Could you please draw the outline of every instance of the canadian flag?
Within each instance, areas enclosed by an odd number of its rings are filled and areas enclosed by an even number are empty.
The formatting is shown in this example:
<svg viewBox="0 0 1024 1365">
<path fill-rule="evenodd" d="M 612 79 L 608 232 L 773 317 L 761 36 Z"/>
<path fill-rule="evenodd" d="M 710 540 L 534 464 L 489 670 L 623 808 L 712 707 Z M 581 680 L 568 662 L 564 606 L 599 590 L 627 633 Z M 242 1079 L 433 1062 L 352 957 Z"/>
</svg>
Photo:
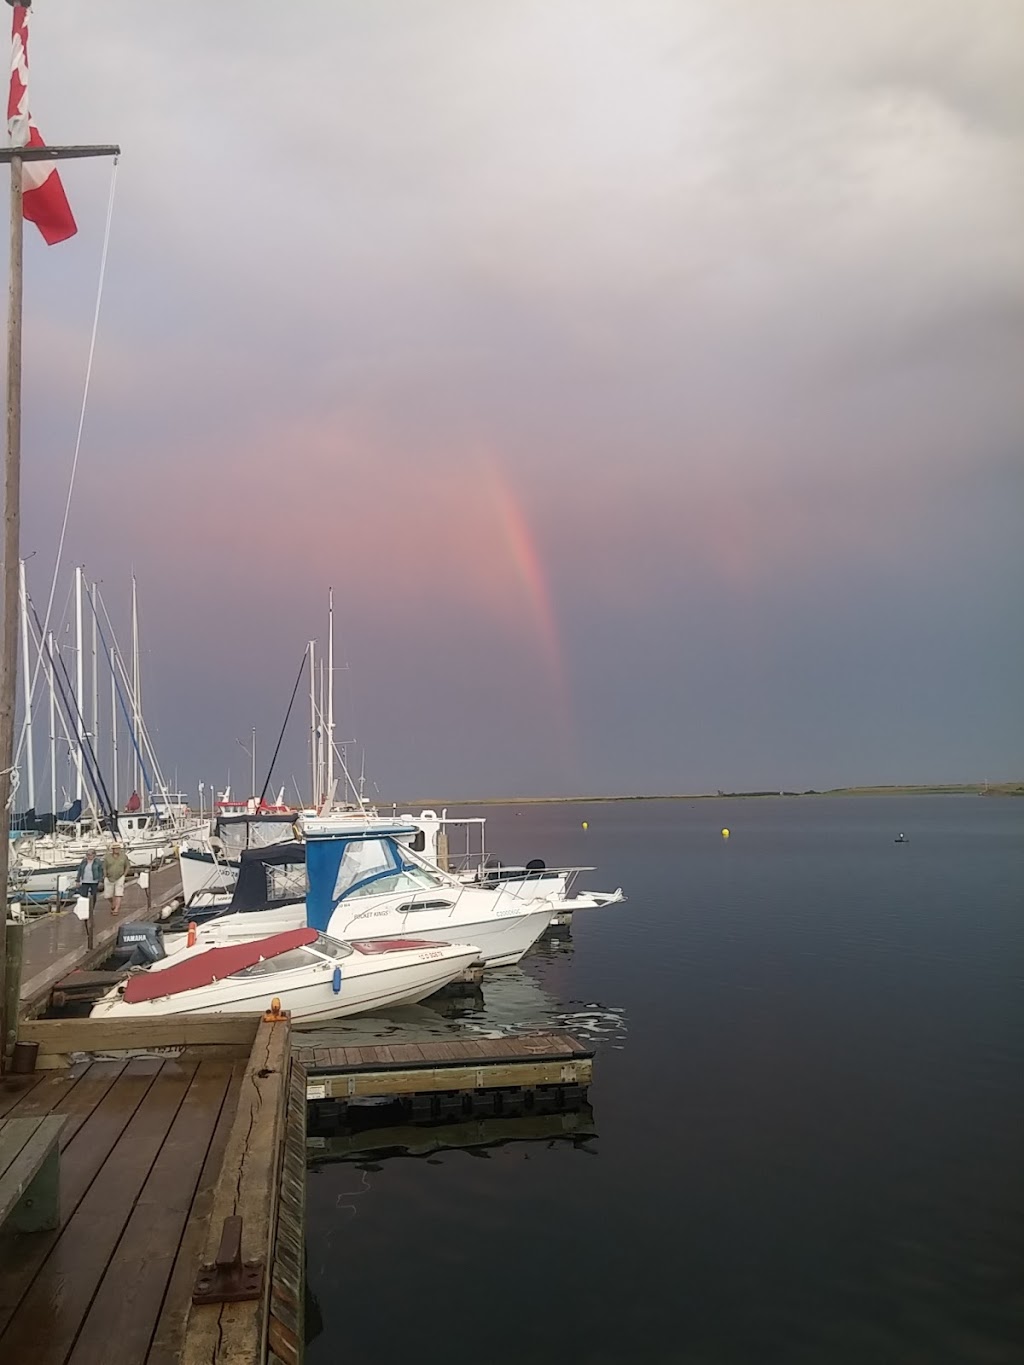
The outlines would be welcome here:
<svg viewBox="0 0 1024 1365">
<path fill-rule="evenodd" d="M 71 238 L 78 230 L 55 164 L 47 161 L 27 161 L 22 163 L 24 219 L 36 223 L 46 243 L 52 245 Z M 28 41 L 29 15 L 28 4 L 15 2 L 13 7 L 11 75 L 8 108 L 8 127 L 11 146 L 41 146 L 45 145 L 29 114 L 28 101 Z"/>
</svg>

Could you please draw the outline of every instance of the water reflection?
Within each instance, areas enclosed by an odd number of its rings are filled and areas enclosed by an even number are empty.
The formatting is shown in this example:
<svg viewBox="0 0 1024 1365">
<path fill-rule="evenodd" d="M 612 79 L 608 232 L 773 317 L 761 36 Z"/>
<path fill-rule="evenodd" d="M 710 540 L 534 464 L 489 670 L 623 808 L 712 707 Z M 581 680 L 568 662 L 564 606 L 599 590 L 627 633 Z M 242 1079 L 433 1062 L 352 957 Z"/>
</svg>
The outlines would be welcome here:
<svg viewBox="0 0 1024 1365">
<path fill-rule="evenodd" d="M 582 1041 L 620 1046 L 628 1028 L 622 1008 L 596 1001 L 569 1001 L 558 979 L 571 957 L 572 941 L 544 939 L 519 966 L 487 971 L 480 986 L 461 988 L 458 993 L 446 992 L 418 1005 L 317 1025 L 308 1025 L 295 1030 L 297 1046 L 336 1047 L 439 1040 L 497 1038 L 542 1030 L 567 1029 Z"/>
<path fill-rule="evenodd" d="M 542 1142 L 549 1146 L 562 1141 L 584 1150 L 597 1136 L 593 1108 L 585 1101 L 580 1101 L 576 1108 L 559 1112 L 463 1118 L 458 1121 L 419 1125 L 413 1122 L 388 1122 L 401 1116 L 391 1114 L 389 1105 L 369 1127 L 361 1128 L 350 1120 L 344 1126 L 346 1131 L 329 1133 L 312 1130 L 307 1138 L 308 1163 L 311 1169 L 331 1162 L 356 1160 L 360 1170 L 380 1170 L 381 1166 L 368 1164 L 364 1158 L 371 1156 L 378 1160 L 397 1156 L 423 1159 L 444 1150 L 459 1150 L 486 1157 L 486 1148 L 503 1146 L 512 1142 Z"/>
</svg>

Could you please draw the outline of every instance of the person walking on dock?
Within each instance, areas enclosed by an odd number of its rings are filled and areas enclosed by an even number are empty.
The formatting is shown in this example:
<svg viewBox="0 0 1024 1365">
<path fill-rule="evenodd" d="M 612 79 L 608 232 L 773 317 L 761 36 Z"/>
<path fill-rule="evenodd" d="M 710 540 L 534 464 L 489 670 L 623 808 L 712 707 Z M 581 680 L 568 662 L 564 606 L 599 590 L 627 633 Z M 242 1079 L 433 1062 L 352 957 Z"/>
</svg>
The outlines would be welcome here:
<svg viewBox="0 0 1024 1365">
<path fill-rule="evenodd" d="M 102 861 L 105 884 L 105 895 L 110 900 L 111 914 L 115 917 L 118 913 L 124 893 L 125 878 L 129 868 L 129 861 L 121 844 L 114 842 Z"/>
<path fill-rule="evenodd" d="M 90 904 L 90 914 L 94 908 L 104 876 L 104 862 L 98 856 L 97 849 L 90 849 L 86 853 L 77 870 L 77 879 L 80 895 L 88 897 Z"/>
</svg>

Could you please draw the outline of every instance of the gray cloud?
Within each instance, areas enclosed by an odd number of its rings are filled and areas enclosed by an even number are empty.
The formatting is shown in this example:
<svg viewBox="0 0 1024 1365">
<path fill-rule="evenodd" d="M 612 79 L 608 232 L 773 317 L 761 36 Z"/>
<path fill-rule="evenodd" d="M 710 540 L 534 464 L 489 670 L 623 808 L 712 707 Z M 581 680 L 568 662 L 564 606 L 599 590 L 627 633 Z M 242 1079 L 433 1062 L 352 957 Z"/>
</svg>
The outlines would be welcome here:
<svg viewBox="0 0 1024 1365">
<path fill-rule="evenodd" d="M 125 147 L 80 509 L 100 507 L 110 485 L 196 517 L 202 543 L 188 545 L 188 524 L 142 540 L 152 574 L 173 581 L 184 543 L 192 603 L 216 560 L 211 525 L 233 546 L 248 500 L 246 458 L 280 459 L 289 472 L 276 496 L 286 531 L 262 537 L 267 554 L 303 572 L 309 542 L 330 535 L 330 504 L 357 495 L 387 557 L 402 557 L 380 504 L 385 480 L 472 479 L 479 448 L 495 454 L 526 509 L 557 597 L 582 726 L 580 783 L 613 784 L 603 732 L 613 724 L 644 754 L 674 725 L 685 655 L 656 646 L 673 593 L 710 678 L 741 666 L 710 625 L 719 616 L 745 623 L 750 600 L 790 602 L 784 634 L 830 630 L 831 604 L 796 591 L 801 573 L 876 594 L 875 567 L 908 572 L 920 620 L 933 620 L 960 508 L 993 530 L 995 561 L 965 557 L 960 570 L 981 598 L 1019 567 L 1001 516 L 1024 431 L 1019 362 L 1024 296 L 1024 29 L 1013 0 L 861 0 L 634 0 L 454 0 L 450 3 L 228 3 L 200 10 L 111 0 L 102 15 L 38 3 L 33 16 L 33 107 L 49 139 L 119 139 Z M 84 231 L 61 255 L 30 249 L 30 367 L 36 463 L 27 480 L 28 533 L 45 546 L 74 420 L 107 184 L 98 168 L 82 164 L 65 175 Z M 437 765 L 451 784 L 495 790 L 513 760 L 527 789 L 531 752 L 540 786 L 570 781 L 495 725 L 489 742 Z M 878 743 L 877 763 L 969 762 L 947 733 L 964 678 L 955 670 L 913 744 Z M 951 641 L 991 650 L 996 673 L 1020 656 L 1009 622 L 982 604 L 972 625 L 950 623 Z M 353 633 L 372 673 L 387 665 L 398 605 L 354 609 Z M 851 697 L 903 647 L 896 625 L 867 629 L 861 668 L 846 671 Z M 384 770 L 414 783 L 416 764 L 370 708 Z M 593 665 L 626 638 L 633 652 L 617 705 Z M 829 772 L 865 755 L 862 726 L 845 726 L 838 706 Z M 744 744 L 721 739 L 699 770 L 711 784 L 718 761 L 742 781 Z M 771 688 L 810 697 L 805 665 L 774 659 Z M 979 762 L 1020 719 L 1005 699 L 978 743 Z M 120 546 L 101 546 L 78 524 L 76 549 L 115 571 Z M 426 669 L 427 708 L 447 716 L 445 669 Z M 188 618 L 216 646 L 215 612 L 194 607 Z M 707 687 L 708 730 L 732 728 Z M 234 634 L 219 665 L 227 674 L 246 648 Z M 173 652 L 176 626 L 168 616 L 153 643 Z M 590 615 L 588 579 L 612 605 Z M 206 750 L 215 743 L 220 703 L 212 702 Z M 295 639 L 318 628 L 304 607 Z M 193 489 L 217 504 L 188 512 Z M 800 760 L 817 783 L 813 747 Z"/>
</svg>

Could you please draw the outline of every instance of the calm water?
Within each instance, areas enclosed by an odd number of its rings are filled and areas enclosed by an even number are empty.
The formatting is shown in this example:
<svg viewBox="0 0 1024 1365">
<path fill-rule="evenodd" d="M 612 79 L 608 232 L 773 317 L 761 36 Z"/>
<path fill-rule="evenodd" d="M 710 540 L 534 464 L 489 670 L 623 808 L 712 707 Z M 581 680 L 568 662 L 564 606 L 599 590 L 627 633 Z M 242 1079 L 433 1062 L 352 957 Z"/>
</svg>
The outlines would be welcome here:
<svg viewBox="0 0 1024 1365">
<path fill-rule="evenodd" d="M 590 886 L 627 889 L 626 905 L 579 916 L 570 943 L 540 951 L 484 986 L 484 1004 L 463 1020 L 446 1020 L 420 1006 L 375 1031 L 495 1030 L 565 1021 L 599 1040 L 591 1107 L 574 1136 L 315 1163 L 308 1182 L 308 1271 L 323 1323 L 306 1356 L 311 1365 L 451 1361 L 457 1354 L 490 1365 L 623 1365 L 627 1362 L 985 1365 L 1022 1360 L 1024 1326 L 1024 799 L 889 797 L 501 808 L 488 812 L 488 845 L 510 861 L 540 855 L 553 864 L 597 863 Z"/>
</svg>

